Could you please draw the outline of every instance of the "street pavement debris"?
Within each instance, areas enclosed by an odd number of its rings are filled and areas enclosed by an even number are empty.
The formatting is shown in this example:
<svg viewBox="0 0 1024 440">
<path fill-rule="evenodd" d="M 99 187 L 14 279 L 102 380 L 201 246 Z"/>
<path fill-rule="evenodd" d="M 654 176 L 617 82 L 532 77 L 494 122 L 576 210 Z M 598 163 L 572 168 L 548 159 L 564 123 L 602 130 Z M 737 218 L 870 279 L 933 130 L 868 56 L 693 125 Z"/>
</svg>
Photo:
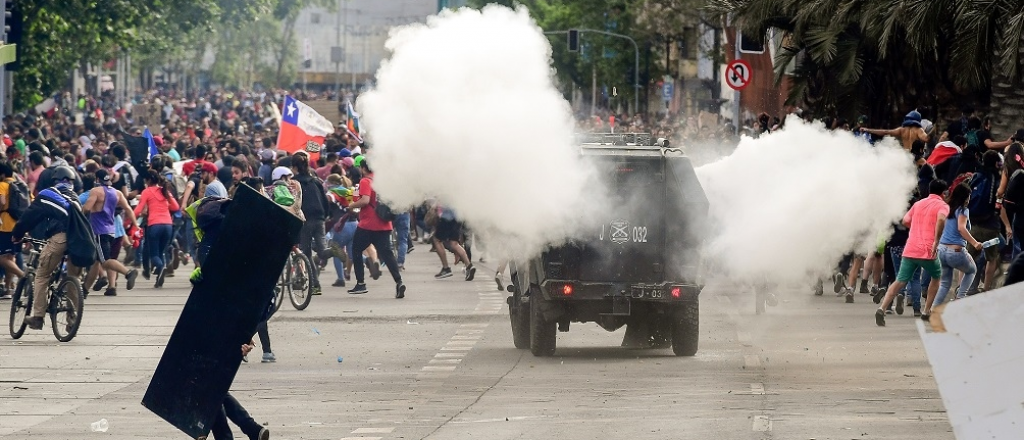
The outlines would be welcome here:
<svg viewBox="0 0 1024 440">
<path fill-rule="evenodd" d="M 92 432 L 106 432 L 109 427 L 108 421 L 104 418 L 90 424 Z"/>
</svg>

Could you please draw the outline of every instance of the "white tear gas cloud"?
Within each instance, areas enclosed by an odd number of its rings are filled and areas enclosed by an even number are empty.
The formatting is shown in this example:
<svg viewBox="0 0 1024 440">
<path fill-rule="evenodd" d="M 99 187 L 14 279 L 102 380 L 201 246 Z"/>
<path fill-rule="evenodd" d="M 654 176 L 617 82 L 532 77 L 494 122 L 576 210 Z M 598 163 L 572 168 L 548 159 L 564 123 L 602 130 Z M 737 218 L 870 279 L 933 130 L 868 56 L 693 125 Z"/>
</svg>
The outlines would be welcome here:
<svg viewBox="0 0 1024 440">
<path fill-rule="evenodd" d="M 412 206 L 434 197 L 451 208 L 477 232 L 502 237 L 515 253 L 535 253 L 545 245 L 562 241 L 581 228 L 580 221 L 596 203 L 592 183 L 594 172 L 583 164 L 572 140 L 575 127 L 570 106 L 554 86 L 550 43 L 525 9 L 490 6 L 481 10 L 461 9 L 430 17 L 425 24 L 415 24 L 393 29 L 385 46 L 392 53 L 377 73 L 377 87 L 359 97 L 356 104 L 373 146 L 368 160 L 375 171 L 375 186 L 387 200 L 398 206 Z"/>
<path fill-rule="evenodd" d="M 829 132 L 820 123 L 809 124 L 790 116 L 783 130 L 757 139 L 744 137 L 732 155 L 697 169 L 697 174 L 710 200 L 712 233 L 708 241 L 708 256 L 730 276 L 752 280 L 803 281 L 814 275 L 827 275 L 843 255 L 855 249 L 865 252 L 876 247 L 880 237 L 888 238 L 892 223 L 900 220 L 907 210 L 909 195 L 917 181 L 911 157 L 890 138 L 871 146 L 847 132 Z"/>
</svg>

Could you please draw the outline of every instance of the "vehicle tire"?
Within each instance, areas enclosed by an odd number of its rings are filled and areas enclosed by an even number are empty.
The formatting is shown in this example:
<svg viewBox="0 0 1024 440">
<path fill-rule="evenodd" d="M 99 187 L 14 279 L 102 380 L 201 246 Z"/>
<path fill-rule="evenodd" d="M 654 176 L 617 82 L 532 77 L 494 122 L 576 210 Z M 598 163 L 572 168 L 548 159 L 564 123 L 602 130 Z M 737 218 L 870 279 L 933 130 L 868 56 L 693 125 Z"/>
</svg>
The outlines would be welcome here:
<svg viewBox="0 0 1024 440">
<path fill-rule="evenodd" d="M 35 275 L 27 274 L 18 283 L 12 298 L 9 326 L 11 337 L 18 340 L 23 334 L 27 326 L 26 318 L 30 315 L 33 299 L 33 292 L 32 283 Z"/>
<path fill-rule="evenodd" d="M 699 303 L 695 301 L 693 302 L 680 305 L 677 309 L 672 319 L 671 325 L 672 337 L 672 348 L 675 355 L 680 356 L 692 356 L 697 352 L 699 337 Z"/>
<path fill-rule="evenodd" d="M 84 303 L 82 286 L 78 279 L 71 277 L 67 277 L 58 284 L 57 291 L 59 295 L 59 299 L 56 305 L 50 312 L 51 322 L 54 336 L 61 342 L 70 342 L 78 332 L 81 322 Z M 77 300 L 72 300 L 73 296 Z"/>
<path fill-rule="evenodd" d="M 514 345 L 518 349 L 530 349 L 530 312 L 528 304 L 524 305 L 515 295 L 508 297 L 510 319 Z"/>
<path fill-rule="evenodd" d="M 312 264 L 306 255 L 299 253 L 293 253 L 291 257 L 291 288 L 289 296 L 291 302 L 295 309 L 300 310 L 304 310 L 310 303 L 312 299 L 312 284 L 311 279 L 312 269 Z"/>
<path fill-rule="evenodd" d="M 556 339 L 557 323 L 545 320 L 541 311 L 541 308 L 544 301 L 541 294 L 537 288 L 532 291 L 529 302 L 530 318 L 530 349 L 532 354 L 539 357 L 544 356 L 550 356 L 554 354 L 556 347 Z"/>
</svg>

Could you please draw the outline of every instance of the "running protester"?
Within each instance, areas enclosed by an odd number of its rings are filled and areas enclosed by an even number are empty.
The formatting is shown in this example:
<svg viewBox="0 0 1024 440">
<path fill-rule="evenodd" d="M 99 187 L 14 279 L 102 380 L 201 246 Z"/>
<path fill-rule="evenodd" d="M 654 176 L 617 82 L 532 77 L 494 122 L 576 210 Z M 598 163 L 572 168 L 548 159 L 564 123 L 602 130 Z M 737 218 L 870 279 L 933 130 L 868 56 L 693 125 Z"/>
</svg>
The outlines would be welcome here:
<svg viewBox="0 0 1024 440">
<path fill-rule="evenodd" d="M 399 299 L 404 298 L 406 289 L 391 246 L 391 235 L 393 228 L 391 222 L 384 221 L 375 213 L 379 203 L 378 195 L 373 188 L 373 172 L 364 156 L 360 164 L 360 170 L 363 177 L 358 187 L 359 191 L 359 198 L 351 203 L 348 208 L 350 212 L 358 212 L 359 220 L 353 239 L 353 255 L 357 256 L 354 261 L 356 284 L 348 293 L 353 294 L 362 294 L 368 292 L 364 279 L 364 266 L 363 259 L 358 257 L 371 245 L 375 247 L 380 258 L 386 265 L 396 284 L 396 292 L 395 297 Z M 379 271 L 375 274 L 379 276 Z"/>
<path fill-rule="evenodd" d="M 105 292 L 105 296 L 116 296 L 116 282 L 115 273 L 125 275 L 130 291 L 134 286 L 138 273 L 136 269 L 128 270 L 122 263 L 117 260 L 113 249 L 117 240 L 117 217 L 116 212 L 119 208 L 124 212 L 130 222 L 134 224 L 136 220 L 135 216 L 124 195 L 111 187 L 112 178 L 109 172 L 101 169 L 96 172 L 95 179 L 98 184 L 88 192 L 88 197 L 83 206 L 83 211 L 88 214 L 90 223 L 94 233 L 98 235 L 102 258 L 102 262 L 92 268 L 87 276 L 85 286 L 89 286 L 94 279 L 101 275 L 100 271 L 101 267 L 108 272 L 107 278 L 111 286 Z M 101 282 L 95 290 L 102 289 L 107 282 Z"/>
<path fill-rule="evenodd" d="M 968 205 L 971 197 L 971 188 L 963 183 L 951 189 L 948 201 L 950 212 L 947 216 L 939 243 L 938 252 L 942 270 L 939 289 L 934 300 L 926 303 L 924 314 L 929 316 L 932 308 L 942 304 L 952 285 L 953 273 L 956 269 L 964 274 L 956 295 L 956 299 L 964 298 L 974 279 L 977 271 L 974 261 L 966 251 L 967 246 L 976 249 L 981 249 L 983 245 L 970 234 L 971 224 Z"/>
<path fill-rule="evenodd" d="M 170 244 L 173 229 L 172 212 L 177 211 L 181 208 L 169 189 L 169 184 L 154 170 L 150 170 L 144 177 L 146 188 L 141 194 L 139 203 L 136 207 L 134 213 L 137 217 L 145 214 L 147 226 L 145 237 L 154 269 L 153 274 L 157 276 L 154 287 L 159 289 L 163 286 L 165 275 L 165 266 L 164 255 Z"/>
</svg>

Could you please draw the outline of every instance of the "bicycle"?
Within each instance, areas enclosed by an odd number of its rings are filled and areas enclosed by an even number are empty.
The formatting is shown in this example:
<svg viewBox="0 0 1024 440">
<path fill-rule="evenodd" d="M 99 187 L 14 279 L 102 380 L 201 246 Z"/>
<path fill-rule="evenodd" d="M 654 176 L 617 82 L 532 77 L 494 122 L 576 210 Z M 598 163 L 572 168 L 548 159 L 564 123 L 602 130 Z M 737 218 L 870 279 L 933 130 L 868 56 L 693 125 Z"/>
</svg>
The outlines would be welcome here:
<svg viewBox="0 0 1024 440">
<path fill-rule="evenodd" d="M 274 312 L 278 310 L 283 302 L 286 291 L 290 301 L 296 310 L 304 310 L 311 302 L 313 289 L 312 276 L 312 264 L 307 256 L 295 246 L 290 253 L 276 287 L 277 300 Z"/>
<path fill-rule="evenodd" d="M 47 313 L 50 317 L 54 336 L 61 342 L 69 342 L 75 337 L 81 323 L 84 300 L 82 284 L 78 278 L 67 274 L 68 261 L 66 255 L 52 275 L 48 285 L 47 300 Z M 17 340 L 24 334 L 34 298 L 33 284 L 42 248 L 48 242 L 27 237 L 24 242 L 30 245 L 25 263 L 26 267 L 25 276 L 18 281 L 12 300 L 9 327 L 12 338 Z M 77 297 L 77 301 L 72 301 L 71 296 Z"/>
</svg>

